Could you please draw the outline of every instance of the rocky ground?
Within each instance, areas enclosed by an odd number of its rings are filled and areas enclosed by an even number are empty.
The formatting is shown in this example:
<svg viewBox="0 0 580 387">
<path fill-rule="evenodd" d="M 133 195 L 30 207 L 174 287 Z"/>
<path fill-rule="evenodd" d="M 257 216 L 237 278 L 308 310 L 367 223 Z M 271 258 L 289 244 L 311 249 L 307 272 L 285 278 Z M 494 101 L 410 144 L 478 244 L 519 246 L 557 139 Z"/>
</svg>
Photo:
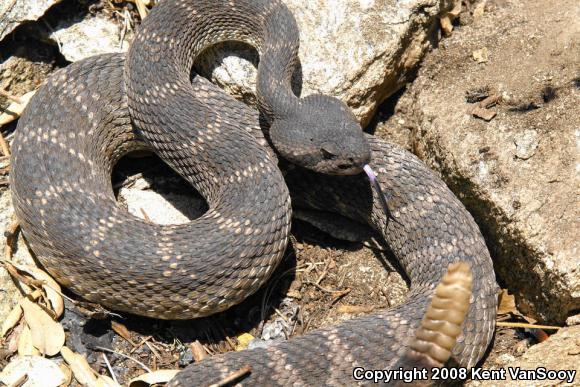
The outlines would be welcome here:
<svg viewBox="0 0 580 387">
<path fill-rule="evenodd" d="M 342 8 L 325 1 L 304 2 L 288 0 L 301 28 L 301 71 L 295 77 L 295 89 L 305 94 L 320 90 L 346 100 L 367 130 L 413 151 L 440 174 L 477 220 L 493 257 L 498 280 L 504 290 L 498 321 L 505 323 L 533 323 L 563 327 L 560 331 L 532 328 L 499 327 L 492 347 L 481 365 L 492 370 L 511 366 L 580 370 L 580 260 L 578 254 L 578 159 L 580 128 L 580 7 L 575 0 L 487 0 L 466 4 L 456 13 L 451 2 L 413 1 L 395 6 L 393 1 L 339 1 Z M 292 245 L 269 285 L 240 305 L 220 315 L 194 322 L 161 322 L 129 316 L 87 319 L 87 310 L 69 302 L 60 323 L 67 332 L 67 346 L 75 352 L 85 354 L 94 370 L 107 375 L 104 353 L 121 384 L 144 371 L 135 359 L 152 369 L 182 368 L 203 353 L 212 354 L 243 347 L 249 335 L 262 340 L 281 339 L 404 301 L 406 283 L 381 251 L 358 243 L 335 240 L 303 221 L 294 221 Z M 38 9 L 27 9 L 18 1 L 0 1 L 0 89 L 19 97 L 36 88 L 53 71 L 85 56 L 126 48 L 141 17 L 133 3 L 118 1 L 37 1 Z M 137 215 L 158 222 L 184 222 L 204 211 L 205 203 L 157 158 L 123 159 L 112 177 L 121 204 Z M 210 51 L 197 65 L 198 71 L 241 99 L 253 104 L 256 52 L 240 45 L 225 45 Z M 0 225 L 7 230 L 13 221 L 8 184 L 9 162 L 5 156 L 0 162 Z M 0 268 L 0 322 L 23 295 L 7 273 Z M 0 342 L 0 368 L 14 358 L 20 332 L 16 329 Z M 21 237 L 13 261 L 30 265 L 33 259 Z M 440 24 L 447 28 L 446 13 L 458 14 L 450 37 L 440 37 Z M 3 135 L 11 141 L 15 121 L 3 125 Z M 535 381 L 525 385 L 555 385 L 555 381 Z M 11 102 L 0 97 L 0 107 L 6 109 Z M 470 380 L 471 385 L 500 383 Z M 262 345 L 259 339 L 249 345 Z"/>
</svg>

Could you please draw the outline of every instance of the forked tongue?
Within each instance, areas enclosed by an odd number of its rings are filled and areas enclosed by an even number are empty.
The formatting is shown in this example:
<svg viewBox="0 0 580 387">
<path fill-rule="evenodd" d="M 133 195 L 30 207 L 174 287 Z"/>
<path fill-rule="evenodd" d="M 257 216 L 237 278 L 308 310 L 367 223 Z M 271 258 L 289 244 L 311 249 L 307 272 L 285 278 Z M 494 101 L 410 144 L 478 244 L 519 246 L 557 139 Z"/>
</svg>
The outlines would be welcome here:
<svg viewBox="0 0 580 387">
<path fill-rule="evenodd" d="M 383 210 L 389 219 L 391 216 L 390 211 L 384 194 L 377 178 L 376 174 L 368 164 L 365 164 L 363 168 L 369 179 L 373 187 L 377 192 Z"/>
</svg>

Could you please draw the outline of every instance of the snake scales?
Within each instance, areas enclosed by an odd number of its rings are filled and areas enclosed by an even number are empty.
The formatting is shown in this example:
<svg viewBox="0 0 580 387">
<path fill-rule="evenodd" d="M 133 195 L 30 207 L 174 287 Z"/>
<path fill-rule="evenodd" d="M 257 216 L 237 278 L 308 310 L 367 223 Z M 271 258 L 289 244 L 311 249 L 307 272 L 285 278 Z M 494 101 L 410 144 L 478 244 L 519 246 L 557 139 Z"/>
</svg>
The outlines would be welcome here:
<svg viewBox="0 0 580 387">
<path fill-rule="evenodd" d="M 289 87 L 297 58 L 298 32 L 293 16 L 280 1 L 248 0 L 213 1 L 165 0 L 145 19 L 128 54 L 99 55 L 73 64 L 53 75 L 32 100 L 20 120 L 13 146 L 11 181 L 13 200 L 24 234 L 43 265 L 60 282 L 87 299 L 118 310 L 165 319 L 195 318 L 222 311 L 252 294 L 268 279 L 286 249 L 291 215 L 290 196 L 293 204 L 337 213 L 371 226 L 382 235 L 413 283 L 406 304 L 262 349 L 227 354 L 190 366 L 173 381 L 173 385 L 196 385 L 212 383 L 247 363 L 253 368 L 245 384 L 352 384 L 352 368 L 358 365 L 375 369 L 410 365 L 406 355 L 435 289 L 451 262 L 467 261 L 473 274 L 473 291 L 463 330 L 452 350 L 453 359 L 463 366 L 472 366 L 481 358 L 493 335 L 496 306 L 495 279 L 489 253 L 472 218 L 445 185 L 414 156 L 372 136 L 364 135 L 346 106 L 333 98 L 317 95 L 297 99 Z M 205 197 L 210 210 L 189 224 L 165 226 L 152 224 L 132 216 L 117 206 L 110 180 L 111 169 L 124 154 L 135 149 L 152 149 Z M 224 40 L 242 40 L 258 48 L 260 55 L 257 85 L 259 113 L 223 94 L 218 88 L 196 76 L 191 83 L 190 72 L 194 59 L 207 47 Z M 359 170 L 369 161 L 384 189 L 391 212 L 388 219 L 375 192 Z M 267 143 L 293 164 L 282 174 Z M 259 121 L 267 128 L 263 135 Z"/>
</svg>

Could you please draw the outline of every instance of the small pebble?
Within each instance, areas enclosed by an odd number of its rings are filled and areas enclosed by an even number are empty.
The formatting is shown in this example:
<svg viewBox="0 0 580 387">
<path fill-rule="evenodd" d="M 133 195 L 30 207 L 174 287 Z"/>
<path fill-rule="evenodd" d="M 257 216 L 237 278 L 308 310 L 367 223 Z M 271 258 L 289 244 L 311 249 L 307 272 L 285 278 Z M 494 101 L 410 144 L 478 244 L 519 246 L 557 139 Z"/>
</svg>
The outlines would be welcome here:
<svg viewBox="0 0 580 387">
<path fill-rule="evenodd" d="M 194 359 L 193 360 L 193 355 L 190 348 L 188 346 L 185 350 L 180 353 L 179 357 L 178 364 L 180 367 L 184 367 L 192 363 Z"/>
</svg>

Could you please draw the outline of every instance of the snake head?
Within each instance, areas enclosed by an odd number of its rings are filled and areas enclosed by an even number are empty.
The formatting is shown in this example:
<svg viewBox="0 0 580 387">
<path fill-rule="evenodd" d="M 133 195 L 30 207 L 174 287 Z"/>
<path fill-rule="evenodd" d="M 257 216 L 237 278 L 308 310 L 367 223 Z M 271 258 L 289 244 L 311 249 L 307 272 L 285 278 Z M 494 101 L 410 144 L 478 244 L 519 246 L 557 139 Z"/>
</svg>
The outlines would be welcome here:
<svg viewBox="0 0 580 387">
<path fill-rule="evenodd" d="M 362 167 L 370 161 L 370 148 L 361 127 L 346 104 L 332 97 L 321 95 L 311 95 L 299 100 L 295 107 L 286 114 L 274 120 L 270 128 L 270 137 L 273 145 L 282 157 L 295 164 L 320 173 L 339 175 L 350 175 L 362 172 Z"/>
</svg>

